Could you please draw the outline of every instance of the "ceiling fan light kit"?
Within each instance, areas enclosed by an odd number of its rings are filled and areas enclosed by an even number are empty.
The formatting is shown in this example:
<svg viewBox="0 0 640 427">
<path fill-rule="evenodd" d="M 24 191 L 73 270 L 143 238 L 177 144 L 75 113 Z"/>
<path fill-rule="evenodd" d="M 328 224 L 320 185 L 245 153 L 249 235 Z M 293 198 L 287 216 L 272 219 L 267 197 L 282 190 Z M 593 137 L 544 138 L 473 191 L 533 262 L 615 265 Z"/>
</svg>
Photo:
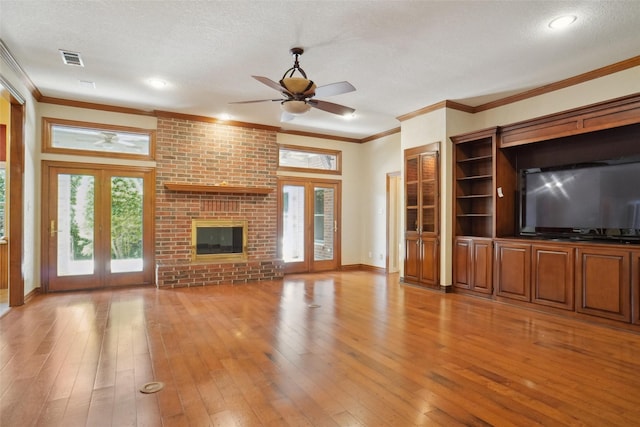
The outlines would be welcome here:
<svg viewBox="0 0 640 427">
<path fill-rule="evenodd" d="M 309 111 L 313 107 L 331 113 L 339 115 L 349 115 L 356 111 L 352 108 L 321 100 L 313 99 L 317 92 L 322 96 L 332 96 L 355 91 L 355 87 L 346 81 L 334 83 L 317 87 L 313 81 L 307 78 L 305 71 L 300 67 L 298 58 L 305 51 L 299 47 L 294 47 L 290 51 L 295 58 L 293 66 L 286 71 L 280 81 L 276 82 L 266 77 L 258 76 L 251 76 L 260 82 L 280 92 L 284 97 L 284 99 L 271 99 L 248 101 L 232 102 L 236 104 L 275 101 L 279 101 L 284 112 L 291 116 L 301 115 Z M 302 77 L 293 76 L 297 72 Z"/>
<path fill-rule="evenodd" d="M 300 101 L 296 100 L 284 100 L 281 104 L 283 110 L 288 113 L 294 115 L 300 115 L 305 113 L 309 111 L 312 106 L 308 104 L 303 100 Z"/>
</svg>

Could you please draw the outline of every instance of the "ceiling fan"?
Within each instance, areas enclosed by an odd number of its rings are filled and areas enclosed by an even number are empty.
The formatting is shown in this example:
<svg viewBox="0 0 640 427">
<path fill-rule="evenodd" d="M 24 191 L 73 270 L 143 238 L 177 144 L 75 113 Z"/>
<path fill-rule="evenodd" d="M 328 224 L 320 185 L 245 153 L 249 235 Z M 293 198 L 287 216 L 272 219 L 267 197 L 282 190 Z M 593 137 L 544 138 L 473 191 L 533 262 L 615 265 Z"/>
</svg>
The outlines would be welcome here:
<svg viewBox="0 0 640 427">
<path fill-rule="evenodd" d="M 283 110 L 282 122 L 292 120 L 295 116 L 303 114 L 314 108 L 338 115 L 349 115 L 354 113 L 356 109 L 314 98 L 317 96 L 324 97 L 348 93 L 356 90 L 354 86 L 345 81 L 324 85 L 318 87 L 312 80 L 308 79 L 306 74 L 299 64 L 299 56 L 304 53 L 303 48 L 295 47 L 289 51 L 295 58 L 293 66 L 286 71 L 280 81 L 276 82 L 266 77 L 258 76 L 251 76 L 256 80 L 280 92 L 284 98 L 233 102 L 231 104 L 238 104 L 262 102 L 280 102 Z M 297 72 L 301 77 L 293 76 Z"/>
</svg>

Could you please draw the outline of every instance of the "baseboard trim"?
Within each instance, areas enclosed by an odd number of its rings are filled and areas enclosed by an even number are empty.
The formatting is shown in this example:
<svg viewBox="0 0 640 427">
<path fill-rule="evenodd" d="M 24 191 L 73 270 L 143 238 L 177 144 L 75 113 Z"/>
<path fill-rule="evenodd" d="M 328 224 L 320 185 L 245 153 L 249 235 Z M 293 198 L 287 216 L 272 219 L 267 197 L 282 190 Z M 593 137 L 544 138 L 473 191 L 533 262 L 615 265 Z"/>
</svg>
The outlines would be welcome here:
<svg viewBox="0 0 640 427">
<path fill-rule="evenodd" d="M 386 268 L 379 267 L 363 264 L 351 264 L 349 265 L 342 265 L 340 269 L 342 271 L 368 271 L 377 273 L 382 274 L 386 274 Z"/>
</svg>

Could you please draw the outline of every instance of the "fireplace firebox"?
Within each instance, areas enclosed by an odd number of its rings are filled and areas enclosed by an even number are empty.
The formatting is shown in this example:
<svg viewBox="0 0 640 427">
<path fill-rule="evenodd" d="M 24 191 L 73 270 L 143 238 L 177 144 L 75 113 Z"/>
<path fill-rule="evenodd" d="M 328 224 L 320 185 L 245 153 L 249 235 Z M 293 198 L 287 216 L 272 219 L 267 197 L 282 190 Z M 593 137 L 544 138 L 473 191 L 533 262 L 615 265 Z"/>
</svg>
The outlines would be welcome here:
<svg viewBox="0 0 640 427">
<path fill-rule="evenodd" d="M 242 261 L 247 259 L 247 220 L 204 220 L 196 219 L 192 221 L 192 261 Z"/>
</svg>

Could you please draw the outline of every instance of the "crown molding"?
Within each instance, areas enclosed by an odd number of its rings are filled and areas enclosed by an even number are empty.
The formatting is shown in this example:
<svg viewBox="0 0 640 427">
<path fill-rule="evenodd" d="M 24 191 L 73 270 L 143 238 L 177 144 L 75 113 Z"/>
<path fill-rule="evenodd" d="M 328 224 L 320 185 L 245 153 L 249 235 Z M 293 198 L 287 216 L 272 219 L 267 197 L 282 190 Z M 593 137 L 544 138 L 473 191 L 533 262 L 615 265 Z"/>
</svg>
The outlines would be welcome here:
<svg viewBox="0 0 640 427">
<path fill-rule="evenodd" d="M 0 58 L 14 71 L 36 100 L 39 100 L 42 96 L 37 88 L 15 59 L 2 39 L 0 39 Z M 3 86 L 9 90 L 14 98 L 18 99 L 21 104 L 25 104 L 25 100 L 22 95 L 3 78 L 2 79 Z"/>
<path fill-rule="evenodd" d="M 152 111 L 140 109 L 103 104 L 81 101 L 71 100 L 46 96 L 42 96 L 38 101 L 44 103 L 67 106 L 71 107 L 91 109 L 105 111 L 148 116 L 154 116 L 154 112 Z"/>
<path fill-rule="evenodd" d="M 480 105 L 476 106 L 469 106 L 455 101 L 447 100 L 436 103 L 397 117 L 398 120 L 403 121 L 443 108 L 449 108 L 473 114 L 510 104 L 576 85 L 635 67 L 640 65 L 640 55 L 613 64 L 590 71 L 556 82 L 542 86 Z"/>
<path fill-rule="evenodd" d="M 277 127 L 253 123 L 218 119 L 216 118 L 205 116 L 179 113 L 161 110 L 154 110 L 154 114 L 156 117 L 180 119 L 183 120 L 197 121 L 231 126 L 256 129 L 278 132 L 280 128 Z"/>
<path fill-rule="evenodd" d="M 391 135 L 402 132 L 400 127 L 396 127 L 387 131 L 381 132 L 362 139 L 359 141 L 362 143 L 366 143 L 372 141 Z"/>
<path fill-rule="evenodd" d="M 316 133 L 300 131 L 290 130 L 285 130 L 281 128 L 277 131 L 283 134 L 287 134 L 300 136 L 317 138 L 326 139 L 344 142 L 355 143 L 362 143 L 362 139 L 356 138 L 352 138 Z"/>
</svg>

